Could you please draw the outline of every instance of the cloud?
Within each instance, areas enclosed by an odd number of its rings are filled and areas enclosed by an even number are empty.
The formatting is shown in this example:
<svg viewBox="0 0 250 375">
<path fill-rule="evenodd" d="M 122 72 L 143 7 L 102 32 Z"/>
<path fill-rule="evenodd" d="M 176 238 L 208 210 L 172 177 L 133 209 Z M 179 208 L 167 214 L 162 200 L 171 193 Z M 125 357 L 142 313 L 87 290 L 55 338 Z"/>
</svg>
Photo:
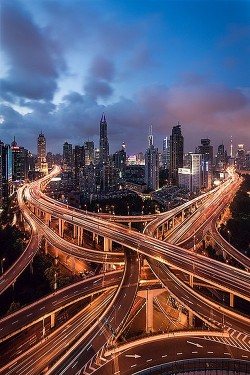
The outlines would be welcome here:
<svg viewBox="0 0 250 375">
<path fill-rule="evenodd" d="M 90 73 L 91 77 L 93 77 L 97 79 L 101 79 L 109 81 L 112 81 L 114 77 L 115 71 L 114 63 L 105 57 L 101 56 L 96 56 L 92 61 L 90 68 Z"/>
<path fill-rule="evenodd" d="M 45 35 L 44 31 L 35 24 L 30 15 L 18 1 L 14 0 L 10 2 L 6 1 L 2 3 L 1 16 L 1 40 L 3 51 L 7 57 L 6 60 L 9 67 L 8 76 L 2 80 L 1 85 L 2 91 L 22 97 L 32 99 L 52 99 L 57 87 L 57 81 L 60 69 L 65 69 L 63 58 L 57 45 Z"/>
</svg>

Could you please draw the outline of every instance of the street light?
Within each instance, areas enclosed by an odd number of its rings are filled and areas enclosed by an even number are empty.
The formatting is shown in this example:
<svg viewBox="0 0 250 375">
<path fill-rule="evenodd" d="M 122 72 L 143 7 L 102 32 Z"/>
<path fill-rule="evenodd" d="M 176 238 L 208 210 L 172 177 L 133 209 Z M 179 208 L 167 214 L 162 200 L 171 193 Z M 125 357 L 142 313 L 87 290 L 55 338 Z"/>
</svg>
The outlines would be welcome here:
<svg viewBox="0 0 250 375">
<path fill-rule="evenodd" d="M 55 270 L 54 277 L 54 291 L 56 291 L 57 287 L 57 273 Z"/>
<path fill-rule="evenodd" d="M 1 273 L 3 276 L 4 271 L 3 273 L 3 264 L 6 259 L 4 258 L 2 258 L 1 261 Z"/>
<path fill-rule="evenodd" d="M 227 230 L 229 242 L 230 245 L 231 242 L 231 232 L 228 230 Z"/>
</svg>

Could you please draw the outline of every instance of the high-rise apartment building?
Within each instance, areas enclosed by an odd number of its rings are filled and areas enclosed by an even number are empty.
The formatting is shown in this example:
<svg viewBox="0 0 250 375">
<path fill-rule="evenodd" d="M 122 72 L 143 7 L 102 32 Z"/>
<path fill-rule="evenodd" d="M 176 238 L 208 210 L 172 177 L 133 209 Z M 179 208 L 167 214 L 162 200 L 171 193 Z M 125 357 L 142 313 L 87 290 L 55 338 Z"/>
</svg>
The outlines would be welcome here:
<svg viewBox="0 0 250 375">
<path fill-rule="evenodd" d="M 107 124 L 105 116 L 105 115 L 103 112 L 100 122 L 100 163 L 103 164 L 107 164 L 109 161 L 109 145 L 107 133 Z"/>
<path fill-rule="evenodd" d="M 37 170 L 45 174 L 48 174 L 48 165 L 46 159 L 46 139 L 41 129 L 41 132 L 38 137 L 37 142 Z"/>
<path fill-rule="evenodd" d="M 76 145 L 73 151 L 74 167 L 73 166 L 75 182 L 76 186 L 79 186 L 80 178 L 81 174 L 83 173 L 83 169 L 85 164 L 85 153 L 84 146 L 82 146 Z"/>
<path fill-rule="evenodd" d="M 6 201 L 8 197 L 10 194 L 12 187 L 12 151 L 10 146 L 9 145 L 5 145 L 4 143 L 0 141 L 0 208 L 3 207 L 4 201 Z"/>
<path fill-rule="evenodd" d="M 213 146 L 210 145 L 210 139 L 206 138 L 207 139 L 201 139 L 201 145 L 197 146 L 195 152 L 202 155 L 202 184 L 204 188 L 209 189 L 212 187 L 212 175 L 213 155 Z"/>
<path fill-rule="evenodd" d="M 121 150 L 114 153 L 113 156 L 114 167 L 118 169 L 119 171 L 119 177 L 121 178 L 125 178 L 126 159 L 126 147 L 124 143 L 122 144 L 122 148 Z"/>
<path fill-rule="evenodd" d="M 227 153 L 223 144 L 222 144 L 218 146 L 218 149 L 216 157 L 216 170 L 219 171 L 224 171 L 226 167 L 227 163 Z"/>
<path fill-rule="evenodd" d="M 167 169 L 169 169 L 170 161 L 170 141 L 168 137 L 165 137 L 163 140 L 163 145 L 162 162 L 162 166 Z"/>
<path fill-rule="evenodd" d="M 12 155 L 12 181 L 23 181 L 27 180 L 28 176 L 29 165 L 28 158 L 28 150 L 23 147 L 18 146 L 17 143 L 14 137 L 14 140 L 11 145 Z"/>
<path fill-rule="evenodd" d="M 170 136 L 170 159 L 169 174 L 169 178 L 172 184 L 177 184 L 178 182 L 178 168 L 182 168 L 183 166 L 183 161 L 184 143 L 184 139 L 181 132 L 181 126 L 178 122 L 178 124 L 172 128 L 172 133 Z"/>
<path fill-rule="evenodd" d="M 73 153 L 72 144 L 65 142 L 63 145 L 63 167 L 65 171 L 72 171 L 73 167 Z"/>
<path fill-rule="evenodd" d="M 243 170 L 246 169 L 246 155 L 244 147 L 244 144 L 238 144 L 238 147 L 236 155 L 236 165 L 239 170 Z"/>
<path fill-rule="evenodd" d="M 185 164 L 184 168 L 179 168 L 178 171 L 178 185 L 190 191 L 190 192 L 197 193 L 201 190 L 202 186 L 202 173 L 201 164 L 202 156 L 201 154 L 189 153 L 189 154 L 185 156 Z"/>
<path fill-rule="evenodd" d="M 159 189 L 159 158 L 158 149 L 154 147 L 153 143 L 152 126 L 150 126 L 149 134 L 148 139 L 149 146 L 145 153 L 145 182 L 149 190 L 155 190 Z"/>
<path fill-rule="evenodd" d="M 85 160 L 85 165 L 91 165 L 89 164 L 94 163 L 94 142 L 92 141 L 88 141 L 84 142 L 84 148 L 85 156 L 84 154 Z"/>
</svg>

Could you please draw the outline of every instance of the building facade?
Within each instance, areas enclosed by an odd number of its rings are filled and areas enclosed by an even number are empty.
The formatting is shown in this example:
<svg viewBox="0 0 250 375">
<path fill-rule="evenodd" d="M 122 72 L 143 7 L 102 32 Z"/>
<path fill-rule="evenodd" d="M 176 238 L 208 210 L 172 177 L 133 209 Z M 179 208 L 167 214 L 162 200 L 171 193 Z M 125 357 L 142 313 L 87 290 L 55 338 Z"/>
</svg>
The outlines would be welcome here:
<svg viewBox="0 0 250 375">
<path fill-rule="evenodd" d="M 184 139 L 181 132 L 181 125 L 178 123 L 177 125 L 173 127 L 172 132 L 170 136 L 170 157 L 169 176 L 170 182 L 175 185 L 179 184 L 178 183 L 178 169 L 183 167 L 183 163 L 184 143 Z"/>
</svg>

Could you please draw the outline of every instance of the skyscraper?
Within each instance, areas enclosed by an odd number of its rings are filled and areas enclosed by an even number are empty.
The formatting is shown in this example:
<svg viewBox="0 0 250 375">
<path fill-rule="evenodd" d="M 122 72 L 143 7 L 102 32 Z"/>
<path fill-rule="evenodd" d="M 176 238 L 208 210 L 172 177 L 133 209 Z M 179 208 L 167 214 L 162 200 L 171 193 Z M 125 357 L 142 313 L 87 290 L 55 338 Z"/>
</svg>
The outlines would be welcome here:
<svg viewBox="0 0 250 375">
<path fill-rule="evenodd" d="M 216 168 L 218 171 L 222 171 L 225 170 L 227 162 L 227 153 L 225 149 L 223 144 L 222 144 L 218 146 L 218 149 L 216 157 Z"/>
<path fill-rule="evenodd" d="M 126 159 L 126 147 L 124 143 L 122 144 L 122 148 L 121 150 L 114 153 L 113 156 L 114 167 L 118 169 L 119 171 L 119 177 L 121 178 L 125 178 Z"/>
<path fill-rule="evenodd" d="M 25 181 L 28 177 L 28 150 L 23 147 L 18 146 L 14 136 L 14 140 L 11 145 L 12 155 L 12 180 L 15 181 Z"/>
<path fill-rule="evenodd" d="M 103 112 L 100 122 L 100 163 L 103 164 L 107 164 L 109 160 L 109 144 L 107 134 L 107 124 L 105 116 L 105 115 Z"/>
<path fill-rule="evenodd" d="M 63 145 L 63 167 L 65 171 L 72 171 L 73 165 L 73 153 L 72 144 L 65 142 Z"/>
<path fill-rule="evenodd" d="M 198 153 L 202 155 L 202 178 L 203 182 L 202 184 L 204 188 L 210 189 L 212 185 L 212 173 L 213 153 L 213 146 L 210 145 L 210 139 L 206 138 L 207 139 L 201 139 L 201 145 L 197 147 L 195 153 Z"/>
<path fill-rule="evenodd" d="M 45 174 L 49 173 L 48 172 L 48 165 L 46 159 L 46 139 L 41 129 L 41 132 L 38 137 L 37 142 L 37 151 L 38 149 L 37 158 L 37 169 L 41 172 Z"/>
<path fill-rule="evenodd" d="M 8 197 L 10 193 L 12 186 L 12 151 L 9 145 L 5 145 L 4 143 L 0 141 L 0 208 L 2 207 L 4 202 Z"/>
<path fill-rule="evenodd" d="M 174 126 L 172 130 L 172 134 L 170 136 L 170 164 L 169 177 L 172 184 L 177 184 L 178 182 L 178 168 L 182 168 L 183 166 L 183 159 L 184 143 L 184 139 L 181 132 L 181 126 L 178 121 L 178 125 Z"/>
<path fill-rule="evenodd" d="M 163 140 L 163 148 L 162 159 L 162 163 L 164 168 L 169 168 L 170 160 L 170 141 L 167 136 Z"/>
<path fill-rule="evenodd" d="M 148 189 L 153 190 L 157 190 L 159 187 L 159 158 L 158 149 L 154 147 L 153 143 L 152 126 L 150 126 L 148 139 L 149 145 L 149 146 L 145 153 L 145 182 L 147 185 Z"/>
<path fill-rule="evenodd" d="M 92 141 L 86 141 L 84 144 L 85 161 L 85 165 L 91 165 L 89 164 L 94 163 L 94 142 Z"/>
</svg>

